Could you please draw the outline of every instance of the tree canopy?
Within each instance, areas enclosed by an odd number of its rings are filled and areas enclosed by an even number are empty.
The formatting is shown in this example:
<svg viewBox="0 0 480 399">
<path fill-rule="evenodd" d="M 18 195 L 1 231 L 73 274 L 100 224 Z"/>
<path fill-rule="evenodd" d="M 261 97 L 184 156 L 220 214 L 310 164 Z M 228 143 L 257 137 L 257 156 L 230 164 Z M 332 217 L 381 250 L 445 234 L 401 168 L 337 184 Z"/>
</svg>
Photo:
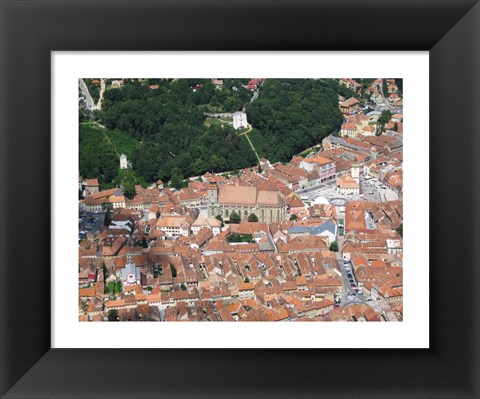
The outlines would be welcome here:
<svg viewBox="0 0 480 399">
<path fill-rule="evenodd" d="M 232 211 L 229 218 L 229 222 L 232 224 L 239 224 L 241 220 L 239 214 L 234 211 Z"/>
<path fill-rule="evenodd" d="M 259 98 L 255 101 L 247 105 L 246 110 L 249 121 L 257 132 L 254 136 L 257 151 L 273 162 L 281 161 L 286 162 L 290 160 L 292 156 L 319 142 L 325 137 L 339 129 L 342 122 L 342 115 L 338 106 L 338 93 L 341 88 L 337 83 L 330 79 L 321 80 L 307 79 L 267 79 L 262 86 Z"/>
<path fill-rule="evenodd" d="M 108 321 L 118 321 L 118 310 L 114 309 L 110 309 L 108 313 Z"/>
<path fill-rule="evenodd" d="M 266 79 L 261 87 L 259 98 L 251 102 L 252 92 L 244 88 L 249 79 L 223 79 L 223 88 L 217 89 L 209 79 L 148 79 L 138 80 L 124 79 L 124 86 L 117 89 L 109 88 L 105 91 L 102 111 L 96 111 L 95 116 L 102 128 L 86 122 L 80 125 L 80 173 L 85 178 L 98 177 L 103 187 L 119 185 L 125 188 L 127 197 L 134 195 L 134 185 L 158 180 L 171 181 L 174 187 L 179 187 L 184 178 L 209 172 L 233 171 L 257 165 L 258 161 L 245 136 L 240 136 L 230 123 L 206 123 L 206 119 L 219 121 L 211 114 L 222 113 L 231 113 L 245 108 L 248 118 L 254 129 L 249 136 L 258 153 L 274 161 L 288 161 L 294 155 L 319 142 L 326 136 L 338 130 L 342 121 L 342 115 L 338 108 L 338 93 L 349 94 L 332 79 Z M 119 173 L 119 155 L 125 153 L 133 167 L 126 176 Z M 157 89 L 150 89 L 150 85 L 158 85 Z"/>
<path fill-rule="evenodd" d="M 330 244 L 329 249 L 329 250 L 334 252 L 338 252 L 339 248 L 338 243 L 335 241 L 334 241 Z"/>
</svg>

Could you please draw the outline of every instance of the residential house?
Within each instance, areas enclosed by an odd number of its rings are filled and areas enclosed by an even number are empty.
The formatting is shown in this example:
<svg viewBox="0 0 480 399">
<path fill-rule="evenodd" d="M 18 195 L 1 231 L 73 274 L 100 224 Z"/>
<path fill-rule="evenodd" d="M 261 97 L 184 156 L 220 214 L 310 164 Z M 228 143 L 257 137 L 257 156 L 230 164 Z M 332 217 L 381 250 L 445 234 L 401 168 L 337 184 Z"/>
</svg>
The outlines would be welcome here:
<svg viewBox="0 0 480 399">
<path fill-rule="evenodd" d="M 164 233 L 166 237 L 177 237 L 181 235 L 188 236 L 190 233 L 191 224 L 185 215 L 171 215 L 165 216 L 163 215 L 158 219 L 156 227 Z"/>
<path fill-rule="evenodd" d="M 99 192 L 99 183 L 97 178 L 93 179 L 87 179 L 85 183 L 86 188 L 85 195 L 86 196 L 88 196 Z"/>
<path fill-rule="evenodd" d="M 344 101 L 339 103 L 340 110 L 344 113 L 351 113 L 360 109 L 360 101 L 353 97 L 350 98 Z"/>
<path fill-rule="evenodd" d="M 210 217 L 206 218 L 200 217 L 193 222 L 191 227 L 192 231 L 192 233 L 196 234 L 202 229 L 206 227 L 210 229 L 212 232 L 214 236 L 219 234 L 221 232 L 221 228 L 222 222 L 215 217 Z"/>
</svg>

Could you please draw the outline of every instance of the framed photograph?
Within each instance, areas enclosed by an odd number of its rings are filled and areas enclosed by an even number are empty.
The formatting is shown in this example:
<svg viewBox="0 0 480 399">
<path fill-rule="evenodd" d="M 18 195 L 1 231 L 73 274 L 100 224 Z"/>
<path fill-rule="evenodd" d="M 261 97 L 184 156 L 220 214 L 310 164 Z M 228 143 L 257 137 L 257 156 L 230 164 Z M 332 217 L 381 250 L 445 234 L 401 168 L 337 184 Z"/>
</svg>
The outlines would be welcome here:
<svg viewBox="0 0 480 399">
<path fill-rule="evenodd" d="M 478 397 L 478 253 L 479 50 L 479 6 L 476 1 L 416 2 L 256 2 L 122 2 L 114 1 L 2 2 L 1 147 L 1 396 L 7 398 L 32 397 Z"/>
<path fill-rule="evenodd" d="M 53 199 L 58 211 L 73 223 L 58 218 L 54 231 L 61 232 L 53 252 L 54 293 L 64 299 L 52 305 L 54 347 L 125 347 L 117 324 L 102 321 L 186 321 L 190 323 L 161 323 L 162 340 L 131 342 L 130 347 L 181 347 L 240 348 L 428 348 L 428 252 L 423 250 L 422 232 L 406 228 L 406 246 L 400 229 L 411 220 L 428 227 L 428 186 L 413 184 L 428 179 L 428 134 L 428 114 L 422 110 L 428 109 L 428 54 L 418 52 L 355 54 L 290 52 L 255 53 L 251 52 L 128 53 L 114 54 L 56 52 L 52 54 L 54 115 L 52 137 L 55 147 L 69 148 L 54 155 L 54 163 L 65 167 L 55 169 Z M 125 327 L 129 332 L 156 334 L 158 323 L 132 323 Z M 357 331 L 358 342 L 350 341 L 351 324 L 340 321 L 367 321 L 368 326 Z M 55 189 L 80 170 L 80 186 Z M 404 140 L 403 127 L 405 116 L 416 129 Z M 348 79 L 354 72 L 359 76 L 402 76 L 396 79 L 366 78 Z M 425 265 L 404 275 L 402 263 Z M 143 104 L 140 118 L 124 108 Z M 82 73 L 86 76 L 122 76 L 122 79 L 84 78 L 77 82 Z M 79 263 L 66 268 L 61 259 L 77 259 Z M 95 335 L 108 333 L 108 342 L 97 342 Z M 322 338 L 295 340 L 293 336 L 318 336 Z M 254 341 L 241 339 L 247 334 L 258 334 Z M 272 114 L 283 115 L 284 120 L 276 123 Z M 231 76 L 219 80 L 200 76 Z M 135 78 L 160 74 L 163 78 Z M 201 334 L 201 343 L 189 337 Z M 402 198 L 417 198 L 414 204 Z M 183 178 L 175 179 L 173 169 Z"/>
</svg>

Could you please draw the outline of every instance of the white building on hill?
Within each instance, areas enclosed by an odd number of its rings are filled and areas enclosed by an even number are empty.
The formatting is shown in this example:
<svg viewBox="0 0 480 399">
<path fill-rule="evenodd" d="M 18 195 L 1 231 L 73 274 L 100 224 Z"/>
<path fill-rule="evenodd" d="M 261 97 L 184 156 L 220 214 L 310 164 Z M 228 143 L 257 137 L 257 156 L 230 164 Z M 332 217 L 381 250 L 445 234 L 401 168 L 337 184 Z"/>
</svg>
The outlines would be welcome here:
<svg viewBox="0 0 480 399">
<path fill-rule="evenodd" d="M 127 157 L 125 154 L 121 154 L 120 159 L 120 169 L 126 169 L 128 168 L 128 164 Z"/>
<path fill-rule="evenodd" d="M 248 125 L 247 120 L 247 116 L 245 112 L 241 112 L 239 111 L 234 113 L 233 114 L 233 125 L 234 129 L 245 128 L 247 128 Z"/>
</svg>

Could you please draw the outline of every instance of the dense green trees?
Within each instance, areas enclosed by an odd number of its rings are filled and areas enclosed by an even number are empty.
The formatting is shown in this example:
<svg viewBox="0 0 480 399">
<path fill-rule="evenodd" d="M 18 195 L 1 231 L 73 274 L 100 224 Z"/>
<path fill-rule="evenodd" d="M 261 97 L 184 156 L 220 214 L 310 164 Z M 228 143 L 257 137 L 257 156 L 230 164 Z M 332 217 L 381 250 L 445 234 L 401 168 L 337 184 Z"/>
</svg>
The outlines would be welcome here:
<svg viewBox="0 0 480 399">
<path fill-rule="evenodd" d="M 403 223 L 401 223 L 399 227 L 396 229 L 395 230 L 399 233 L 402 238 L 403 236 Z"/>
<path fill-rule="evenodd" d="M 239 224 L 241 220 L 239 214 L 234 211 L 232 211 L 229 218 L 229 223 L 234 224 Z"/>
<path fill-rule="evenodd" d="M 110 309 L 108 313 L 108 321 L 118 321 L 118 310 L 114 309 Z"/>
<path fill-rule="evenodd" d="M 145 181 L 137 176 L 132 170 L 119 170 L 119 158 L 122 153 L 126 154 L 129 159 L 133 150 L 140 145 L 139 142 L 127 134 L 118 130 L 112 131 L 107 129 L 103 129 L 91 123 L 82 123 L 79 127 L 79 167 L 81 176 L 85 178 L 93 178 L 98 177 L 102 189 L 117 186 L 122 186 L 126 188 L 128 197 L 131 198 L 135 184 L 146 185 Z"/>
<path fill-rule="evenodd" d="M 242 242 L 251 243 L 255 243 L 255 241 L 252 236 L 251 234 L 247 234 L 231 233 L 232 234 L 228 235 L 227 240 L 229 243 L 237 243 Z"/>
<path fill-rule="evenodd" d="M 117 129 L 126 133 L 140 144 L 131 150 L 131 159 L 135 173 L 146 181 L 151 182 L 159 178 L 165 181 L 174 178 L 173 186 L 179 187 L 179 180 L 189 176 L 202 174 L 208 171 L 216 172 L 247 167 L 254 163 L 255 156 L 252 150 L 236 133 L 231 127 L 211 126 L 204 126 L 205 112 L 233 112 L 242 108 L 244 103 L 249 101 L 251 93 L 243 88 L 241 80 L 224 79 L 224 88 L 218 91 L 209 79 L 181 79 L 173 81 L 158 79 L 149 79 L 145 84 L 135 81 L 126 80 L 124 88 L 107 90 L 103 109 L 98 115 L 102 123 L 109 129 Z M 149 90 L 149 84 L 159 84 L 159 89 Z"/>
<path fill-rule="evenodd" d="M 117 280 L 113 281 L 111 281 L 105 284 L 105 294 L 110 294 L 115 295 L 122 292 L 123 291 L 123 287 L 121 281 Z"/>
<path fill-rule="evenodd" d="M 248 218 L 248 222 L 258 222 L 258 218 L 256 214 L 252 213 L 253 214 L 250 214 Z"/>
<path fill-rule="evenodd" d="M 335 241 L 334 241 L 330 244 L 329 249 L 329 250 L 334 252 L 338 252 L 339 248 L 338 243 Z"/>
<path fill-rule="evenodd" d="M 183 179 L 180 168 L 176 167 L 175 166 L 172 170 L 171 181 L 171 185 L 175 188 L 177 189 L 181 188 Z"/>
<path fill-rule="evenodd" d="M 102 131 L 88 124 L 80 124 L 79 141 L 80 148 L 79 159 L 80 174 L 85 178 L 99 177 L 99 183 L 111 182 L 118 172 L 119 164 L 119 160 L 113 148 L 106 139 Z"/>
<path fill-rule="evenodd" d="M 83 79 L 94 102 L 97 103 L 99 99 L 100 95 L 100 79 L 96 79 L 86 78 L 88 79 Z M 91 83 L 94 81 L 98 81 L 97 82 L 96 84 Z"/>
<path fill-rule="evenodd" d="M 379 127 L 376 135 L 378 136 L 379 135 L 386 131 L 385 125 L 391 120 L 392 115 L 391 111 L 387 110 L 383 111 L 382 111 L 381 115 L 378 120 L 378 125 Z"/>
<path fill-rule="evenodd" d="M 153 181 L 159 178 L 165 181 L 172 179 L 174 170 L 177 179 L 174 186 L 178 186 L 178 176 L 182 178 L 202 174 L 206 172 L 221 172 L 227 170 L 241 169 L 250 166 L 255 163 L 256 157 L 247 142 L 234 131 L 232 127 L 222 127 L 214 125 L 208 128 L 202 125 L 193 126 L 178 126 L 179 131 L 173 125 L 165 127 L 165 132 L 152 141 L 144 142 L 132 154 L 133 168 L 137 174 L 147 181 Z"/>
<path fill-rule="evenodd" d="M 289 161 L 294 154 L 298 153 L 311 146 L 320 142 L 323 138 L 339 129 L 342 121 L 342 115 L 338 106 L 338 91 L 342 90 L 338 84 L 331 80 L 297 79 L 267 79 L 263 85 L 258 99 L 246 107 L 248 118 L 256 131 L 252 138 L 256 144 L 261 144 L 261 148 L 255 149 L 271 161 Z"/>
<path fill-rule="evenodd" d="M 383 111 L 382 111 L 381 115 L 378 120 L 378 122 L 380 125 L 384 125 L 388 123 L 391 119 L 392 115 L 391 111 L 387 110 Z"/>
<path fill-rule="evenodd" d="M 91 124 L 81 124 L 80 129 L 80 173 L 85 177 L 99 177 L 102 187 L 121 185 L 126 189 L 128 198 L 134 194 L 134 185 L 157 180 L 172 181 L 172 186 L 179 187 L 183 178 L 208 172 L 220 172 L 228 170 L 237 170 L 258 164 L 255 155 L 246 139 L 242 137 L 230 126 L 217 124 L 205 125 L 206 113 L 233 112 L 246 107 L 249 120 L 255 128 L 250 135 L 253 143 L 258 152 L 273 161 L 288 161 L 291 156 L 320 141 L 326 136 L 338 130 L 343 118 L 338 108 L 338 92 L 345 92 L 334 80 L 294 79 L 267 79 L 262 86 L 259 98 L 250 104 L 252 93 L 243 86 L 249 79 L 223 79 L 223 89 L 217 89 L 209 79 L 146 79 L 142 82 L 125 79 L 125 85 L 119 89 L 110 89 L 105 92 L 102 110 L 96 112 L 97 120 L 107 128 L 101 129 Z M 119 175 L 119 156 L 123 152 L 132 163 L 133 171 L 130 175 Z M 150 90 L 149 84 L 159 84 L 158 89 Z"/>
<path fill-rule="evenodd" d="M 102 208 L 105 213 L 103 224 L 108 227 L 110 224 L 112 220 L 112 216 L 111 215 L 113 207 L 111 203 L 107 202 L 105 202 L 102 204 Z"/>
</svg>

